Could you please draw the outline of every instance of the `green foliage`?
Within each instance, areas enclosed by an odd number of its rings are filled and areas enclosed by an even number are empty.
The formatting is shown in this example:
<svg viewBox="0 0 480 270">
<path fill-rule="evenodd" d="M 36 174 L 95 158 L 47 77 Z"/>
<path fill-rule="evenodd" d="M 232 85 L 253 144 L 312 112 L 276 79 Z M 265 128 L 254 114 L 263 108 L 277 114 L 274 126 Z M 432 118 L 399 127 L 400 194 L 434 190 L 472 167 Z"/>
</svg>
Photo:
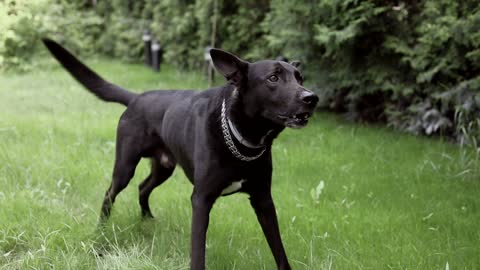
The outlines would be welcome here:
<svg viewBox="0 0 480 270">
<path fill-rule="evenodd" d="M 304 56 L 310 74 L 317 85 L 318 91 L 323 97 L 323 106 L 345 113 L 349 119 L 364 121 L 385 121 L 391 126 L 417 134 L 435 134 L 452 135 L 459 140 L 463 139 L 468 122 L 468 136 L 480 140 L 474 119 L 479 118 L 480 108 L 475 101 L 480 96 L 478 84 L 480 70 L 478 60 L 479 50 L 480 10 L 475 1 L 415 1 L 396 4 L 383 1 L 355 1 L 323 0 L 315 3 L 319 6 L 314 7 L 310 1 L 296 8 L 293 4 L 277 5 L 277 10 L 286 9 L 280 14 L 289 14 L 294 17 L 285 21 L 294 23 L 284 23 L 272 21 L 270 29 L 282 29 L 268 35 L 271 48 L 286 43 L 285 49 Z M 315 38 L 312 43 L 297 36 L 304 33 Z M 303 27 L 301 18 L 307 18 L 308 25 Z M 290 46 L 299 40 L 304 46 Z M 463 122 L 454 115 L 462 115 Z M 310 12 L 317 15 L 312 17 Z"/>
<path fill-rule="evenodd" d="M 17 66 L 26 58 L 31 54 L 32 49 L 35 45 L 35 41 L 38 37 L 38 33 L 34 28 L 35 23 L 40 20 L 36 14 L 41 14 L 46 2 L 43 0 L 29 1 L 26 0 L 22 1 L 0 1 L 0 33 L 2 33 L 0 36 L 0 68 Z"/>
<path fill-rule="evenodd" d="M 476 120 L 480 115 L 480 107 L 477 101 L 480 97 L 479 76 L 480 68 L 479 63 L 475 57 L 480 49 L 480 44 L 477 33 L 480 28 L 480 10 L 474 1 L 425 1 L 416 15 L 416 21 L 409 23 L 414 31 L 410 32 L 408 37 L 401 40 L 391 37 L 385 47 L 395 52 L 408 75 L 408 80 L 412 83 L 407 87 L 413 89 L 413 94 L 390 98 L 391 107 L 402 113 L 402 106 L 407 108 L 408 114 L 401 115 L 406 121 L 399 120 L 396 115 L 390 114 L 389 122 L 395 126 L 406 126 L 416 133 L 441 133 L 453 135 L 460 141 L 464 138 L 466 129 L 470 138 L 480 139 L 478 127 L 474 128 Z M 433 113 L 438 114 L 433 122 L 426 120 Z M 420 124 L 415 126 L 408 123 L 413 121 Z M 407 85 L 404 80 L 399 85 Z M 420 104 L 423 110 L 417 110 Z M 400 106 L 399 98 L 404 104 Z M 455 116 L 462 115 L 461 119 Z"/>
<path fill-rule="evenodd" d="M 157 2 L 153 9 L 153 18 L 151 26 L 153 32 L 164 46 L 166 51 L 165 55 L 165 59 L 181 68 L 191 68 L 195 66 L 203 59 L 203 46 L 201 46 L 197 30 L 198 26 L 195 14 L 195 3 L 191 1 L 162 0 Z M 204 8 L 208 8 L 208 1 L 206 1 Z M 205 37 L 202 38 L 205 42 Z"/>
<path fill-rule="evenodd" d="M 0 30 L 6 34 L 0 37 L 0 64 L 5 67 L 30 67 L 28 59 L 35 51 L 40 36 L 48 35 L 58 39 L 72 50 L 88 54 L 97 52 L 130 62 L 141 61 L 143 46 L 140 35 L 149 28 L 165 50 L 164 60 L 182 69 L 202 68 L 204 48 L 210 45 L 221 47 L 249 59 L 274 58 L 279 55 L 303 61 L 308 83 L 322 96 L 322 107 L 344 113 L 350 120 L 383 122 L 395 128 L 417 134 L 433 135 L 438 134 L 452 136 L 458 141 L 480 141 L 480 131 L 475 121 L 479 116 L 480 80 L 480 8 L 477 1 L 427 0 L 418 1 L 304 0 L 295 1 L 279 0 L 203 0 L 144 0 L 89 1 L 50 0 L 20 1 L 9 0 L 0 3 L 7 14 L 0 19 Z"/>
<path fill-rule="evenodd" d="M 264 30 L 266 41 L 270 50 L 270 56 L 283 55 L 306 62 L 312 57 L 315 57 L 314 30 L 312 27 L 318 20 L 318 10 L 314 1 L 302 0 L 303 1 L 272 0 L 270 4 L 271 9 L 261 25 Z"/>
<path fill-rule="evenodd" d="M 265 45 L 265 39 L 264 37 L 265 31 L 260 24 L 268 13 L 270 1 L 262 0 L 243 0 L 229 1 L 225 0 L 218 2 L 223 2 L 221 9 L 219 9 L 216 38 L 216 44 L 229 51 L 232 51 L 246 59 L 253 60 L 263 59 L 269 50 Z"/>
<path fill-rule="evenodd" d="M 96 48 L 95 41 L 102 32 L 103 23 L 103 19 L 90 10 L 84 9 L 82 5 L 65 0 L 37 0 L 33 1 L 21 0 L 8 0 L 10 1 L 0 2 L 0 9 L 3 13 L 0 20 L 0 29 L 5 35 L 0 36 L 0 69 L 7 69 L 16 68 L 22 70 L 27 70 L 34 67 L 34 63 L 30 59 L 37 51 L 41 37 L 48 36 L 60 41 L 73 50 L 87 54 L 94 52 Z"/>
<path fill-rule="evenodd" d="M 145 1 L 129 1 L 116 0 L 112 1 L 99 1 L 96 6 L 91 7 L 92 12 L 96 13 L 105 20 L 103 33 L 98 36 L 98 48 L 101 53 L 123 60 L 130 62 L 138 60 L 142 56 L 143 45 L 141 41 L 141 36 L 148 23 L 148 19 L 142 19 L 142 14 Z"/>
</svg>

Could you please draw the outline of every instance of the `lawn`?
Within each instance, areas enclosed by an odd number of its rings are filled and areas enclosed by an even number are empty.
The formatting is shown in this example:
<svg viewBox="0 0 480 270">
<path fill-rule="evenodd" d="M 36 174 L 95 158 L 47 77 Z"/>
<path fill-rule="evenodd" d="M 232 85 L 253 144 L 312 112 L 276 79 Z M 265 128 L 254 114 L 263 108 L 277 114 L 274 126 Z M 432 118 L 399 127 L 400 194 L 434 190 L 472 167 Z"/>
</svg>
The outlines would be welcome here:
<svg viewBox="0 0 480 270">
<path fill-rule="evenodd" d="M 317 113 L 308 126 L 301 130 L 286 130 L 274 143 L 273 196 L 275 200 L 283 239 L 293 269 L 480 269 L 480 158 L 473 152 L 437 139 L 420 138 L 398 133 L 386 128 L 348 123 L 331 114 Z M 102 233 L 95 228 L 103 195 L 109 184 L 114 155 L 115 126 L 123 109 L 121 105 L 103 103 L 84 90 L 63 70 L 51 60 L 40 69 L 26 74 L 0 74 L 0 269 L 188 269 L 191 213 L 190 198 L 192 187 L 179 167 L 169 181 L 154 191 L 150 199 L 155 220 L 141 221 L 137 185 L 148 175 L 148 161 L 142 162 L 128 188 L 119 195 L 109 222 Z M 207 269 L 275 269 L 274 261 L 245 194 L 237 194 L 218 199 L 212 211 L 207 244 Z M 181 73 L 168 66 L 158 75 L 142 66 L 106 60 L 90 60 L 89 64 L 106 78 L 130 89 L 204 88 L 206 83 L 199 74 Z"/>
</svg>

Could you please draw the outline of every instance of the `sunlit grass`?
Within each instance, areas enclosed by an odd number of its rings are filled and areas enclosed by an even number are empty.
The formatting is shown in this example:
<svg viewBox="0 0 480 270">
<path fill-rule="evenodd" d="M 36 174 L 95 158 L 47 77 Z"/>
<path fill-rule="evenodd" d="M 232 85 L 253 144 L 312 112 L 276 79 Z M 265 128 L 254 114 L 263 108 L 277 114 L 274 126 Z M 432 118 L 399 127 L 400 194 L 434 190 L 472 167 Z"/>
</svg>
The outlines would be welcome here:
<svg viewBox="0 0 480 270">
<path fill-rule="evenodd" d="M 274 160 L 273 191 L 285 245 L 294 269 L 444 269 L 448 261 L 450 269 L 480 269 L 480 233 L 478 229 L 480 217 L 480 173 L 473 153 L 437 139 L 419 138 L 396 133 L 387 129 L 346 123 L 331 114 L 318 113 L 308 127 L 302 130 L 286 130 L 273 145 Z M 141 221 L 138 203 L 138 184 L 148 173 L 148 162 L 142 162 L 129 186 L 117 199 L 110 222 L 103 233 L 96 231 L 96 223 L 102 198 L 109 183 L 113 163 L 115 127 L 124 107 L 99 101 L 73 81 L 66 72 L 52 62 L 43 69 L 24 75 L 0 74 L 0 269 L 188 269 L 191 210 L 189 198 L 192 188 L 180 169 L 163 185 L 154 191 L 150 200 L 156 220 Z M 209 269 L 275 269 L 273 259 L 245 195 L 237 194 L 218 200 L 212 211 L 207 244 L 207 264 Z M 130 89 L 183 88 L 203 89 L 207 85 L 201 75 L 179 72 L 168 66 L 158 75 L 140 65 L 130 65 L 104 60 L 87 61 L 104 77 Z"/>
</svg>

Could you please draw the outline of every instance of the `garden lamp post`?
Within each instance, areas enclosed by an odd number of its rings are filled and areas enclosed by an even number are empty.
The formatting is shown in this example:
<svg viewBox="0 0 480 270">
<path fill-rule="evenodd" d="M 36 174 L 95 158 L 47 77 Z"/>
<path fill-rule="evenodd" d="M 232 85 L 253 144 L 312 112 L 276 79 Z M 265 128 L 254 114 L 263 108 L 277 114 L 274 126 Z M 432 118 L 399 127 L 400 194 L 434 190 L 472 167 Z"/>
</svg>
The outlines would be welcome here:
<svg viewBox="0 0 480 270">
<path fill-rule="evenodd" d="M 151 66 L 152 64 L 152 60 L 151 41 L 151 35 L 149 30 L 145 30 L 143 35 L 142 38 L 142 39 L 144 43 L 145 59 L 145 63 L 147 66 Z"/>
<path fill-rule="evenodd" d="M 152 56 L 152 66 L 154 70 L 154 71 L 158 72 L 160 70 L 160 66 L 162 61 L 163 54 L 163 50 L 160 44 L 157 40 L 154 40 L 151 46 Z"/>
</svg>

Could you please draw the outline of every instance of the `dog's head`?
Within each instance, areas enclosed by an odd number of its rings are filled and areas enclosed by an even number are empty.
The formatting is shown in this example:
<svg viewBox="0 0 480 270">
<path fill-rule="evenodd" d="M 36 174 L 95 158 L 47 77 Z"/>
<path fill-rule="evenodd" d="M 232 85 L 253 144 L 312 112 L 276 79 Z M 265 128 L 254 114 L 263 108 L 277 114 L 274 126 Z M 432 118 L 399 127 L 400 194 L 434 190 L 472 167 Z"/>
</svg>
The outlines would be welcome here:
<svg viewBox="0 0 480 270">
<path fill-rule="evenodd" d="M 292 128 L 300 128 L 306 125 L 315 108 L 319 98 L 311 91 L 303 87 L 303 78 L 298 68 L 300 62 L 295 62 L 289 63 L 281 61 L 266 60 L 250 63 L 241 59 L 234 55 L 219 49 L 211 49 L 210 54 L 215 67 L 228 81 L 237 87 L 239 98 L 244 106 L 244 112 L 250 117 L 262 117 L 276 124 Z"/>
</svg>

